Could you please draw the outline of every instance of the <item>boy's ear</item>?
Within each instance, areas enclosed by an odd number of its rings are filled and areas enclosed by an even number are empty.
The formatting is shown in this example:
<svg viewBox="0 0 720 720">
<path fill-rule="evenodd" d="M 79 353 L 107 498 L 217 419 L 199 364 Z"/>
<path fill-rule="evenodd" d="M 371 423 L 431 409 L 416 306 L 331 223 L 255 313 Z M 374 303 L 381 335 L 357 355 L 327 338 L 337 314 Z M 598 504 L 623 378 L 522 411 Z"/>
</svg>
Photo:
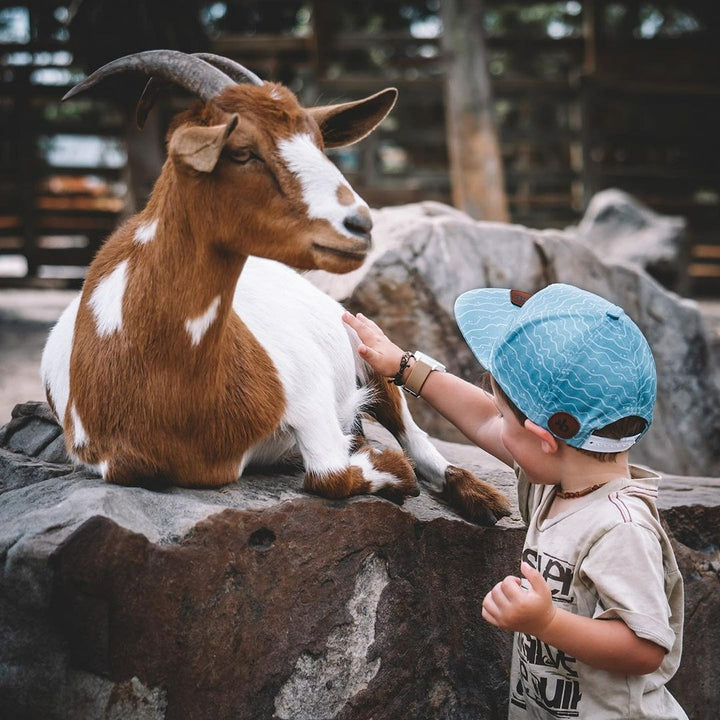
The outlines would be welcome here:
<svg viewBox="0 0 720 720">
<path fill-rule="evenodd" d="M 370 133 L 386 116 L 395 104 L 398 94 L 396 88 L 387 88 L 371 96 L 357 101 L 336 105 L 308 108 L 308 112 L 316 121 L 322 134 L 324 143 L 327 148 L 335 148 L 352 144 L 360 140 Z"/>
<path fill-rule="evenodd" d="M 543 451 L 547 454 L 553 454 L 557 452 L 559 446 L 556 438 L 546 429 L 540 426 L 527 418 L 524 423 L 524 427 L 538 438 L 542 444 L 541 446 Z"/>
<path fill-rule="evenodd" d="M 170 156 L 181 165 L 200 173 L 209 173 L 213 171 L 229 136 L 237 125 L 239 119 L 237 114 L 233 114 L 226 123 L 210 127 L 198 126 L 184 126 L 175 131 L 170 140 L 168 151 Z"/>
</svg>

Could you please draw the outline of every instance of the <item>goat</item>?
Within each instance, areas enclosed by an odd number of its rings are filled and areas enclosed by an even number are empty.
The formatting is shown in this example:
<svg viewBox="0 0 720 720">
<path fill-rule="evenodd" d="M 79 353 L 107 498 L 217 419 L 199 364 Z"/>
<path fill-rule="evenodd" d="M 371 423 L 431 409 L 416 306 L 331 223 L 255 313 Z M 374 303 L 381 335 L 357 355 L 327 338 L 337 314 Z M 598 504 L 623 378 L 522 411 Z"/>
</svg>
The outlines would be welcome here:
<svg viewBox="0 0 720 720">
<path fill-rule="evenodd" d="M 369 209 L 322 150 L 349 144 L 372 132 L 394 105 L 397 93 L 392 87 L 359 101 L 304 109 L 286 86 L 263 81 L 240 66 L 228 76 L 228 60 L 169 51 L 148 51 L 114 60 L 93 73 L 64 96 L 69 98 L 115 74 L 133 71 L 178 84 L 201 99 L 173 120 L 167 135 L 168 156 L 146 207 L 115 230 L 91 262 L 81 295 L 70 304 L 48 336 L 40 371 L 50 406 L 64 428 L 67 449 L 74 461 L 96 468 L 107 482 L 122 484 L 170 483 L 180 486 L 216 487 L 238 480 L 248 465 L 274 464 L 299 452 L 304 466 L 304 490 L 332 498 L 375 492 L 398 502 L 419 492 L 413 468 L 404 452 L 370 447 L 357 430 L 360 413 L 370 414 L 393 433 L 423 479 L 463 517 L 487 525 L 508 512 L 505 496 L 466 470 L 449 464 L 412 419 L 399 388 L 376 374 L 357 356 L 358 338 L 342 321 L 343 308 L 291 268 L 347 272 L 360 266 L 369 248 L 372 223 Z M 151 80 L 137 112 L 142 121 L 155 93 Z"/>
</svg>

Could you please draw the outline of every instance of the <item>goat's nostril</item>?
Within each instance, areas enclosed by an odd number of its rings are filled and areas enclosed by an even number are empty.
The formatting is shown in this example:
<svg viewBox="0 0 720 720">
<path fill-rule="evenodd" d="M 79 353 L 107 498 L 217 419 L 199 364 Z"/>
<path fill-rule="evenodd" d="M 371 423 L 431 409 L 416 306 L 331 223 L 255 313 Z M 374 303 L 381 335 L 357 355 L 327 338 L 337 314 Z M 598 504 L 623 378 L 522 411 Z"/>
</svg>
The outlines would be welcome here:
<svg viewBox="0 0 720 720">
<path fill-rule="evenodd" d="M 350 215 L 346 216 L 343 222 L 344 227 L 353 234 L 368 236 L 373 227 L 373 223 L 369 213 L 357 212 Z"/>
</svg>

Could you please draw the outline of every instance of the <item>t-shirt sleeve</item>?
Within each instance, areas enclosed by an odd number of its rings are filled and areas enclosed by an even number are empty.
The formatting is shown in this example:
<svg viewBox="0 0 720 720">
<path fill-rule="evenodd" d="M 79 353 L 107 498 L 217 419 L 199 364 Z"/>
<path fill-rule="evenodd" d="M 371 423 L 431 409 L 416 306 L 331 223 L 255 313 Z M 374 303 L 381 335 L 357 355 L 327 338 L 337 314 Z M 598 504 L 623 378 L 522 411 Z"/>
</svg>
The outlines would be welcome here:
<svg viewBox="0 0 720 720">
<path fill-rule="evenodd" d="M 594 544 L 581 564 L 580 579 L 588 588 L 592 588 L 598 599 L 592 617 L 598 619 L 621 619 L 638 636 L 652 641 L 669 651 L 673 646 L 675 634 L 670 625 L 671 610 L 665 591 L 665 579 L 661 541 L 652 530 L 634 523 L 624 523 L 614 527 Z"/>
</svg>

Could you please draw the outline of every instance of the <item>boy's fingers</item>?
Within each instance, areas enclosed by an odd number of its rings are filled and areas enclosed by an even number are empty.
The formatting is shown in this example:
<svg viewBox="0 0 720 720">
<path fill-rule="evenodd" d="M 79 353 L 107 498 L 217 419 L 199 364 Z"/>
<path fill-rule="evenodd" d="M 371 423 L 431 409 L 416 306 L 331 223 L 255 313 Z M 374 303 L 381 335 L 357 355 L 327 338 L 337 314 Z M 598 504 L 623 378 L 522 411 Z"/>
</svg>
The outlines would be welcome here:
<svg viewBox="0 0 720 720">
<path fill-rule="evenodd" d="M 482 604 L 482 608 L 494 617 L 498 615 L 499 611 L 497 604 L 493 595 L 494 588 L 493 591 L 489 592 L 485 597 Z"/>
<path fill-rule="evenodd" d="M 521 586 L 522 580 L 515 576 L 508 576 L 502 582 L 502 590 L 504 594 L 508 599 L 513 600 L 523 593 L 523 590 Z"/>
<path fill-rule="evenodd" d="M 507 610 L 512 604 L 512 598 L 505 588 L 503 581 L 495 586 L 491 592 L 492 594 L 492 598 L 498 610 L 501 611 Z"/>
<path fill-rule="evenodd" d="M 494 615 L 493 615 L 486 609 L 483 604 L 482 611 L 482 617 L 488 622 L 493 625 L 498 626 L 498 622 Z"/>
<path fill-rule="evenodd" d="M 364 344 L 358 345 L 358 353 L 363 357 L 367 359 L 371 359 L 379 356 L 379 353 L 372 348 Z"/>
<path fill-rule="evenodd" d="M 533 590 L 540 591 L 546 589 L 546 583 L 541 574 L 541 573 L 525 562 L 521 562 L 520 568 L 523 575 L 528 581 L 533 589 Z"/>
<path fill-rule="evenodd" d="M 360 324 L 355 316 L 350 313 L 345 311 L 342 316 L 342 321 L 348 325 L 356 331 L 358 331 Z"/>
<path fill-rule="evenodd" d="M 368 318 L 361 313 L 357 313 L 357 317 L 359 320 L 370 328 L 381 333 L 382 332 L 379 326 L 372 320 Z"/>
</svg>

